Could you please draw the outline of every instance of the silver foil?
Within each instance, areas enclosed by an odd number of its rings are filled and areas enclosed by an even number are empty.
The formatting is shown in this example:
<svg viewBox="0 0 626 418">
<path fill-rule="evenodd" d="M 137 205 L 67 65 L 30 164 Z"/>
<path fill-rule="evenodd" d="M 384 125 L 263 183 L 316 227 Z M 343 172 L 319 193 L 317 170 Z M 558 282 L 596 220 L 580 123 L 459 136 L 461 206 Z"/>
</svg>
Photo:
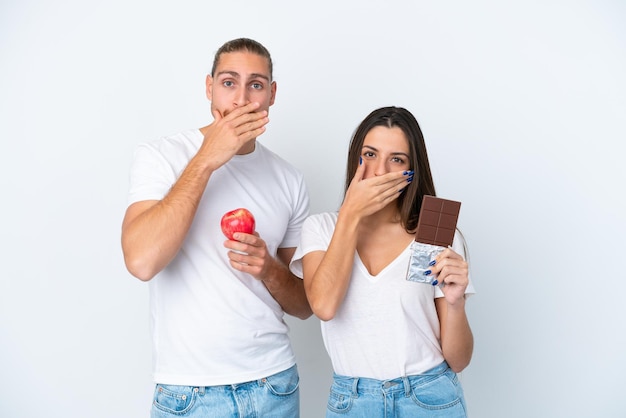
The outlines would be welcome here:
<svg viewBox="0 0 626 418">
<path fill-rule="evenodd" d="M 434 285 L 438 285 L 437 275 L 429 274 L 425 274 L 426 271 L 431 270 L 431 263 L 439 253 L 441 253 L 445 248 L 441 246 L 426 244 L 415 241 L 411 245 L 411 255 L 410 257 L 406 280 Z"/>
</svg>

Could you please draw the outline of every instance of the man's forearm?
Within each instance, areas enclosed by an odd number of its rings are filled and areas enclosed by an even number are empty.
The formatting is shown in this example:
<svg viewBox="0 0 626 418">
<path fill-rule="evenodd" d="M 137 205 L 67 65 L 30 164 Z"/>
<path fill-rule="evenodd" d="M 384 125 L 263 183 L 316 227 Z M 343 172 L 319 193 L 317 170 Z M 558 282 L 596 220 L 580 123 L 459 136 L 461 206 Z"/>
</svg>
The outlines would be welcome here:
<svg viewBox="0 0 626 418">
<path fill-rule="evenodd" d="M 312 312 L 305 294 L 303 282 L 301 279 L 292 274 L 286 266 L 278 260 L 275 260 L 275 266 L 268 278 L 262 281 L 270 293 L 287 314 L 297 317 L 301 319 L 306 319 L 311 316 Z"/>
</svg>

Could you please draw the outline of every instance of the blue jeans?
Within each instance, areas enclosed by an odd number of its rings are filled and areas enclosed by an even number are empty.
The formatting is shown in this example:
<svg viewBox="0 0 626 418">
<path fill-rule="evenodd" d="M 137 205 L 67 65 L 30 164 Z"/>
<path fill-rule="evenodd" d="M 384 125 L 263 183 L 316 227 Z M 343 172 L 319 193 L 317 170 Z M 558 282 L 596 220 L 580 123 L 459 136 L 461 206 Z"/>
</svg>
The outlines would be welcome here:
<svg viewBox="0 0 626 418">
<path fill-rule="evenodd" d="M 444 362 L 438 366 L 422 374 L 383 381 L 373 379 L 348 377 L 335 374 L 328 401 L 326 418 L 344 417 L 375 418 L 406 417 L 418 417 L 463 418 L 467 417 L 464 395 L 456 374 Z"/>
<path fill-rule="evenodd" d="M 259 417 L 294 418 L 299 417 L 299 377 L 296 364 L 289 369 L 271 376 L 254 381 L 230 385 L 201 387 L 191 386 L 181 386 L 157 384 L 151 411 L 151 418 L 189 417 L 194 418 L 227 418 L 254 418 Z"/>
</svg>

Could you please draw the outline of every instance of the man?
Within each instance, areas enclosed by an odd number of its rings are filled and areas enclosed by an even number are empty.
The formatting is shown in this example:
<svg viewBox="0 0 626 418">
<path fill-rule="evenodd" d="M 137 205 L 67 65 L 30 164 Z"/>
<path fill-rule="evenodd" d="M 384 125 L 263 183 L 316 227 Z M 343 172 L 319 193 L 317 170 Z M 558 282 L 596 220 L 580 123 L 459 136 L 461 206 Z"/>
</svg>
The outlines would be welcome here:
<svg viewBox="0 0 626 418">
<path fill-rule="evenodd" d="M 299 172 L 256 140 L 266 129 L 269 108 L 275 101 L 276 83 L 272 77 L 272 60 L 266 48 L 254 40 L 242 38 L 227 42 L 216 53 L 211 74 L 206 77 L 206 92 L 214 119 L 210 125 L 140 145 L 136 150 L 131 175 L 129 201 L 122 228 L 122 244 L 126 266 L 131 274 L 150 284 L 155 394 L 151 417 L 163 417 L 182 414 L 186 417 L 257 416 L 294 417 L 299 415 L 298 375 L 283 316 L 283 312 L 304 319 L 312 315 L 301 280 L 292 275 L 287 267 L 298 243 L 301 224 L 308 215 L 309 202 L 303 177 Z M 250 209 L 256 220 L 255 234 L 235 233 L 233 240 L 226 240 L 220 229 L 220 219 L 224 213 L 240 207 Z"/>
</svg>

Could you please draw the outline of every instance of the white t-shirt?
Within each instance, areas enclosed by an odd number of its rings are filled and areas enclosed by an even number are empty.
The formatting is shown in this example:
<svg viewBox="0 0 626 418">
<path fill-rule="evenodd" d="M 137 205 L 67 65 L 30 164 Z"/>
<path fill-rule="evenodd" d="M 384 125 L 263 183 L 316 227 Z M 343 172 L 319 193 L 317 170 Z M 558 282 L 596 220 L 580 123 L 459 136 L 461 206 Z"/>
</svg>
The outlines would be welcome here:
<svg viewBox="0 0 626 418">
<path fill-rule="evenodd" d="M 265 242 L 271 254 L 275 256 L 278 248 L 297 247 L 301 226 L 308 214 L 309 201 L 302 174 L 258 142 L 253 153 L 235 156 L 211 175 L 190 230 L 177 256 L 169 265 L 150 281 L 151 327 L 152 325 L 154 378 L 157 383 L 180 385 L 208 386 L 246 382 L 282 371 L 292 366 L 295 362 L 281 308 L 262 282 L 231 267 L 223 244 L 226 239 L 220 229 L 220 218 L 228 211 L 241 207 L 249 209 L 255 217 L 257 231 Z M 203 137 L 198 129 L 139 145 L 131 172 L 129 203 L 146 200 L 160 200 L 167 194 L 201 144 Z"/>
<path fill-rule="evenodd" d="M 320 323 L 325 346 L 332 362 L 335 373 L 346 376 L 371 378 L 383 380 L 422 373 L 438 365 L 444 360 L 440 344 L 440 327 L 433 299 L 444 296 L 439 287 L 406 280 L 411 250 L 409 244 L 405 250 L 376 276 L 371 276 L 355 251 L 354 264 L 349 287 L 343 303 L 332 320 Z M 305 254 L 315 251 L 327 251 L 337 220 L 337 213 L 323 213 L 310 216 L 303 225 L 301 241 L 290 265 L 294 273 L 302 278 L 302 259 Z M 463 244 L 457 234 L 452 248 L 463 256 Z M 471 281 L 465 293 L 475 293 Z"/>
</svg>

